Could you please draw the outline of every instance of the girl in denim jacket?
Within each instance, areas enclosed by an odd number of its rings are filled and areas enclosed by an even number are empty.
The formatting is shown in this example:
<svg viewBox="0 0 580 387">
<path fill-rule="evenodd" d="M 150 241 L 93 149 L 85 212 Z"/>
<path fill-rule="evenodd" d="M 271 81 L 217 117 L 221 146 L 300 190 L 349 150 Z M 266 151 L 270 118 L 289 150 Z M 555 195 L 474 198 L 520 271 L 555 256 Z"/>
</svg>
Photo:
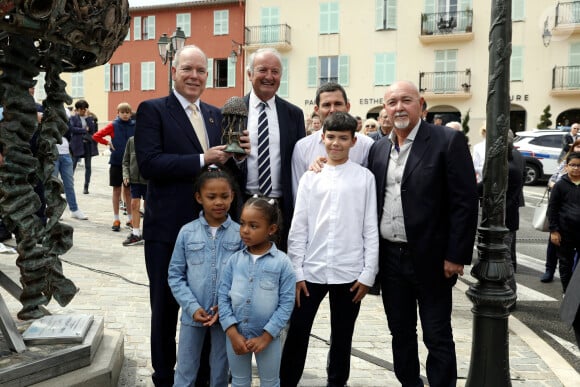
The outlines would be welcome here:
<svg viewBox="0 0 580 387">
<path fill-rule="evenodd" d="M 232 220 L 228 213 L 234 197 L 235 182 L 231 176 L 213 164 L 207 169 L 201 173 L 195 184 L 195 198 L 203 208 L 199 218 L 183 226 L 178 235 L 168 270 L 168 283 L 175 298 L 182 310 L 177 363 L 175 373 L 174 386 L 193 386 L 196 381 L 204 339 L 207 331 L 211 333 L 210 374 L 211 386 L 228 387 L 228 366 L 224 333 L 218 322 L 217 292 L 224 265 L 232 254 L 243 247 L 239 233 L 239 225 Z"/>
<path fill-rule="evenodd" d="M 251 368 L 252 353 L 255 354 L 261 387 L 272 387 L 280 385 L 279 376 L 281 353 L 280 332 L 289 320 L 295 301 L 295 275 L 290 259 L 270 240 L 279 232 L 280 213 L 273 199 L 253 197 L 245 203 L 240 219 L 240 233 L 242 240 L 247 247 L 233 255 L 224 268 L 218 294 L 218 302 L 220 313 L 220 322 L 227 336 L 227 352 L 232 378 L 232 387 L 251 387 L 252 366 Z"/>
</svg>

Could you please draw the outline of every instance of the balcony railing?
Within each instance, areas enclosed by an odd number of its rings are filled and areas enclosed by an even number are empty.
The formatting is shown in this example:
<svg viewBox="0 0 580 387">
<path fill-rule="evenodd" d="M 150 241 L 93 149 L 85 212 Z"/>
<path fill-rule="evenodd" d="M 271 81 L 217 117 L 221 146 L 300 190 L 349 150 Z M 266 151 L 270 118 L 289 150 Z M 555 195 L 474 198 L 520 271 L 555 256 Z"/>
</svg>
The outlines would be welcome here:
<svg viewBox="0 0 580 387">
<path fill-rule="evenodd" d="M 557 66 L 553 68 L 552 87 L 553 90 L 580 90 L 580 66 Z"/>
<path fill-rule="evenodd" d="M 291 45 L 291 27 L 286 24 L 278 24 L 276 25 L 271 25 L 251 26 L 245 27 L 245 37 L 247 45 L 260 45 L 289 46 Z"/>
<path fill-rule="evenodd" d="M 467 69 L 464 71 L 436 72 L 421 72 L 419 75 L 419 88 L 421 92 L 424 92 L 438 94 L 466 94 L 470 92 L 471 82 L 471 69 Z"/>
<path fill-rule="evenodd" d="M 421 35 L 432 35 L 451 34 L 472 32 L 473 18 L 473 11 L 470 10 L 462 11 L 437 13 L 421 14 Z"/>
<path fill-rule="evenodd" d="M 580 24 L 580 1 L 572 1 L 574 2 L 558 3 L 556 7 L 555 20 L 555 27 L 558 27 L 559 25 L 574 24 Z"/>
</svg>

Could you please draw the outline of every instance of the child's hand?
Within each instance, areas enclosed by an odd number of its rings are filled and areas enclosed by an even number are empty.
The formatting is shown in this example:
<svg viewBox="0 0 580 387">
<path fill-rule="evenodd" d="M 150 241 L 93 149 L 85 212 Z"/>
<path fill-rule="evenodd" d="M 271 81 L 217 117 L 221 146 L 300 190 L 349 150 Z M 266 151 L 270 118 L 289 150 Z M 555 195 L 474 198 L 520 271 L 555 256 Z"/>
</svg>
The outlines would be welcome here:
<svg viewBox="0 0 580 387">
<path fill-rule="evenodd" d="M 130 185 L 129 184 L 129 178 L 123 178 L 123 184 L 126 186 Z"/>
<path fill-rule="evenodd" d="M 367 286 L 363 284 L 358 281 L 356 281 L 354 285 L 350 288 L 351 293 L 352 292 L 356 291 L 356 293 L 353 299 L 352 300 L 353 303 L 357 303 L 361 301 L 369 291 L 370 287 Z"/>
<path fill-rule="evenodd" d="M 213 318 L 213 315 L 206 312 L 203 308 L 199 308 L 192 316 L 194 321 L 202 323 L 205 325 L 208 322 Z"/>
<path fill-rule="evenodd" d="M 211 319 L 203 324 L 205 326 L 211 326 L 218 321 L 219 318 L 218 307 L 216 304 L 215 306 L 211 307 L 209 313 L 211 317 Z"/>
<path fill-rule="evenodd" d="M 304 296 L 309 297 L 309 294 L 305 281 L 300 281 L 296 283 L 296 293 L 295 291 L 296 305 L 298 307 L 300 307 L 300 303 L 301 293 L 304 293 Z"/>
<path fill-rule="evenodd" d="M 237 331 L 237 326 L 233 325 L 226 330 L 227 335 L 230 340 L 232 347 L 234 351 L 237 355 L 241 355 L 246 354 L 250 352 L 247 347 L 245 338 Z"/>
<path fill-rule="evenodd" d="M 557 246 L 560 246 L 561 242 L 561 236 L 559 232 L 558 231 L 554 231 L 550 233 L 550 239 L 553 244 Z"/>
<path fill-rule="evenodd" d="M 115 151 L 115 148 L 112 143 L 113 142 L 109 142 L 108 145 L 111 151 Z"/>
<path fill-rule="evenodd" d="M 271 342 L 273 338 L 268 332 L 264 331 L 262 335 L 258 337 L 253 338 L 246 340 L 246 346 L 251 352 L 258 353 L 264 350 Z"/>
</svg>

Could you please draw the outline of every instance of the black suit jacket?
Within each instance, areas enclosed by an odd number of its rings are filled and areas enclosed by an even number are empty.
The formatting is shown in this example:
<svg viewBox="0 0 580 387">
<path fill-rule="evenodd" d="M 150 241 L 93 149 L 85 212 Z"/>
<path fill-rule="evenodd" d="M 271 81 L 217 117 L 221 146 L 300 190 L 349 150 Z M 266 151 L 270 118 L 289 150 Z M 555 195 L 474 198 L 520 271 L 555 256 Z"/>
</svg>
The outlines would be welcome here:
<svg viewBox="0 0 580 387">
<path fill-rule="evenodd" d="M 280 173 L 282 189 L 282 205 L 283 227 L 280 244 L 280 248 L 285 251 L 287 236 L 293 214 L 294 204 L 292 191 L 291 162 L 293 150 L 297 141 L 305 136 L 304 114 L 300 108 L 276 96 L 275 101 L 280 133 L 280 143 L 281 169 Z M 247 163 L 244 162 L 242 168 L 242 191 L 245 191 L 247 180 Z M 247 107 L 249 107 L 249 93 L 244 98 Z M 252 149 L 251 152 L 257 152 L 257 149 Z"/>
<path fill-rule="evenodd" d="M 474 169 L 469 150 L 463 133 L 450 128 L 437 126 L 422 121 L 411 148 L 405 167 L 401 184 L 401 194 L 406 234 L 414 265 L 415 271 L 423 282 L 438 282 L 444 280 L 444 259 L 459 264 L 470 264 L 472 258 L 478 214 L 478 199 Z M 372 146 L 369 155 L 369 168 L 376 177 L 378 215 L 381 220 L 384 205 L 386 177 L 391 148 L 390 137 L 384 137 Z M 381 250 L 380 257 L 384 256 Z"/>
<path fill-rule="evenodd" d="M 181 226 L 198 217 L 201 207 L 194 198 L 194 179 L 201 169 L 200 154 L 204 153 L 187 114 L 173 93 L 168 96 L 142 102 L 138 107 L 136 119 L 135 144 L 136 156 L 142 176 L 149 180 L 145 216 L 143 221 L 144 239 L 174 243 Z M 204 119 L 210 148 L 221 144 L 221 114 L 220 109 L 200 101 L 200 109 Z"/>
</svg>

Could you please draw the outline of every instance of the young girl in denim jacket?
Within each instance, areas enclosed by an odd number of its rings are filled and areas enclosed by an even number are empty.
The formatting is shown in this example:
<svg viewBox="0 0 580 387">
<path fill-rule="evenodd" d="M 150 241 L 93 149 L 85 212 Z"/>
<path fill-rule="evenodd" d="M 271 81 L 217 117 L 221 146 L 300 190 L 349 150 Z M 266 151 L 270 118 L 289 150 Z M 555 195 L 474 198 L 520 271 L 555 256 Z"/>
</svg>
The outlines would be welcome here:
<svg viewBox="0 0 580 387">
<path fill-rule="evenodd" d="M 174 382 L 174 386 L 193 386 L 196 381 L 204 339 L 207 331 L 211 333 L 210 374 L 211 386 L 228 387 L 228 366 L 224 332 L 218 322 L 217 292 L 224 265 L 231 255 L 243 247 L 239 233 L 239 225 L 230 218 L 228 212 L 234 198 L 235 182 L 230 175 L 216 166 L 212 165 L 200 174 L 195 185 L 195 198 L 201 204 L 203 209 L 199 218 L 183 226 L 178 235 L 168 271 L 168 283 L 176 300 L 182 309 L 178 351 Z"/>
<path fill-rule="evenodd" d="M 279 374 L 281 354 L 280 332 L 289 320 L 295 301 L 295 274 L 290 260 L 271 240 L 279 232 L 280 212 L 274 200 L 254 197 L 249 199 L 244 205 L 240 219 L 240 235 L 246 247 L 232 256 L 224 268 L 218 294 L 218 302 L 220 313 L 220 322 L 227 336 L 227 352 L 232 378 L 232 387 L 249 387 L 251 383 L 252 368 L 251 363 L 253 353 L 255 354 L 261 387 L 279 386 Z"/>
</svg>

